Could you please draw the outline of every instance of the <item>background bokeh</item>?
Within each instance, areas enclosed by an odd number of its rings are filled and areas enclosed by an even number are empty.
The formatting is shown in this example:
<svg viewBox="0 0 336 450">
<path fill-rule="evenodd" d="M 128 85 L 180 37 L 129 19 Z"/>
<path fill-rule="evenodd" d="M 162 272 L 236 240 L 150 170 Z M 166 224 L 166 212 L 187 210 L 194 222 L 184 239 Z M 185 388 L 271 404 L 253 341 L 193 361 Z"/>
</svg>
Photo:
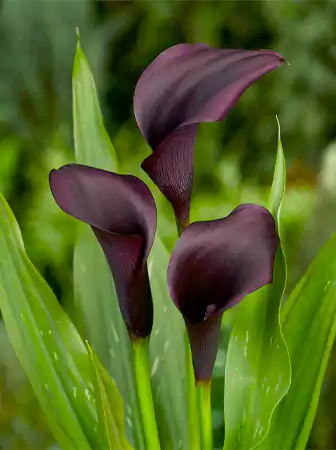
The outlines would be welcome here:
<svg viewBox="0 0 336 450">
<path fill-rule="evenodd" d="M 250 88 L 222 123 L 201 125 L 196 146 L 196 167 L 191 219 L 209 219 L 222 217 L 243 201 L 265 204 L 271 183 L 276 147 L 276 114 L 281 122 L 283 144 L 288 166 L 288 180 L 282 219 L 283 235 L 289 270 L 288 290 L 292 289 L 321 246 L 336 228 L 336 34 L 336 1 L 215 1 L 70 1 L 2 0 L 0 14 L 0 190 L 7 198 L 20 224 L 28 253 L 70 314 L 72 309 L 72 247 L 75 223 L 55 206 L 48 188 L 48 170 L 73 160 L 71 74 L 76 41 L 76 26 L 80 29 L 82 45 L 90 63 L 97 84 L 106 126 L 112 138 L 123 172 L 129 172 L 148 180 L 139 167 L 149 150 L 138 130 L 133 116 L 132 101 L 134 86 L 143 69 L 165 48 L 179 42 L 203 42 L 215 46 L 231 48 L 269 48 L 281 53 L 289 63 L 263 78 Z M 2 321 L 0 321 L 0 449 L 49 449 L 55 446 L 29 384 L 11 347 Z M 313 449 L 335 449 L 336 360 L 334 351 L 329 366 L 316 419 L 308 446 Z M 159 219 L 159 232 L 168 247 L 172 247 L 176 238 L 175 223 L 169 206 L 152 184 L 162 214 Z M 223 437 L 223 413 L 217 402 L 224 388 L 214 380 L 214 418 L 217 444 Z M 221 349 L 214 374 L 221 372 L 226 351 Z"/>
</svg>

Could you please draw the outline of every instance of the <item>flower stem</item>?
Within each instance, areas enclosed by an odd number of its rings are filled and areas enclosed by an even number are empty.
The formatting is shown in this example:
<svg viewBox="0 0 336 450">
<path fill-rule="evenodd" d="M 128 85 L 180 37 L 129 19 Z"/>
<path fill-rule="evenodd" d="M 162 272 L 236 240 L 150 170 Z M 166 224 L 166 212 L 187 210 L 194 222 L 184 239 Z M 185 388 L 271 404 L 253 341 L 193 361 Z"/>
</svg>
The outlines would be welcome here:
<svg viewBox="0 0 336 450">
<path fill-rule="evenodd" d="M 198 400 L 199 411 L 200 417 L 201 439 L 202 445 L 202 450 L 213 450 L 212 437 L 212 428 L 211 405 L 211 380 L 204 380 L 198 382 L 197 386 Z"/>
<path fill-rule="evenodd" d="M 138 338 L 133 341 L 133 358 L 135 373 L 135 377 L 140 409 L 144 435 L 146 446 L 146 450 L 159 450 L 160 446 L 154 408 L 151 385 L 150 376 L 148 354 L 148 338 Z"/>
<path fill-rule="evenodd" d="M 189 450 L 200 450 L 199 418 L 198 412 L 197 397 L 197 390 L 195 386 L 195 379 L 192 361 L 191 351 L 187 332 L 185 334 L 185 344 L 186 366 L 186 385 L 187 403 L 188 425 L 188 446 Z"/>
</svg>

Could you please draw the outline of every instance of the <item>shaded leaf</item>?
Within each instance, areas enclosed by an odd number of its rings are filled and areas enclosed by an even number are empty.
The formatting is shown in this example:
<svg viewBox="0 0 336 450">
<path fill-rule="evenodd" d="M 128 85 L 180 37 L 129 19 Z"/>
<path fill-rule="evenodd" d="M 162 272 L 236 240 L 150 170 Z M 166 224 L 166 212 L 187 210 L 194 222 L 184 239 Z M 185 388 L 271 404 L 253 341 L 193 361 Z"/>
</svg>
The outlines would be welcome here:
<svg viewBox="0 0 336 450">
<path fill-rule="evenodd" d="M 250 295 L 238 306 L 229 342 L 226 366 L 224 404 L 225 426 L 225 450 L 236 448 L 247 450 L 255 448 L 266 436 L 274 409 L 287 392 L 289 388 L 291 376 L 288 352 L 280 327 L 279 310 L 286 282 L 286 265 L 283 249 L 279 248 L 276 254 L 273 277 L 273 283 Z M 272 187 L 269 202 L 269 208 L 279 229 L 280 212 L 285 186 L 285 162 L 280 137 L 280 128 L 279 131 L 277 157 Z"/>
<path fill-rule="evenodd" d="M 321 250 L 284 305 L 282 315 L 282 328 L 291 359 L 292 371 L 292 382 L 288 393 L 275 411 L 268 436 L 259 448 L 263 450 L 281 450 L 285 449 L 298 450 L 305 450 L 316 412 L 323 380 L 329 357 L 335 340 L 336 332 L 336 236 L 335 233 Z"/>
<path fill-rule="evenodd" d="M 124 433 L 124 407 L 122 398 L 114 382 L 106 371 L 89 345 L 88 343 L 87 346 L 94 373 L 95 398 L 98 416 L 98 428 L 101 436 L 105 437 L 106 448 L 112 450 L 116 449 L 121 450 L 131 450 L 131 447 L 125 438 Z"/>
<path fill-rule="evenodd" d="M 167 271 L 169 256 L 164 246 L 157 236 L 149 258 L 148 266 L 154 306 L 154 321 L 153 330 L 150 340 L 150 355 L 152 367 L 152 375 L 153 395 L 162 450 L 179 449 L 187 449 L 187 423 L 186 400 L 185 347 L 184 338 L 185 328 L 182 316 L 176 308 L 170 298 L 167 285 Z"/>
<path fill-rule="evenodd" d="M 36 270 L 26 255 L 18 225 L 4 198 L 0 195 L 0 306 L 11 342 L 32 384 L 54 436 L 63 449 L 89 449 L 101 445 L 97 429 L 97 417 L 93 397 L 92 371 L 87 351 L 77 331 L 59 304 L 52 291 Z"/>
<path fill-rule="evenodd" d="M 143 449 L 143 442 L 141 431 L 141 425 L 135 387 L 131 345 L 119 308 L 111 273 L 102 250 L 89 226 L 78 222 L 78 228 L 74 256 L 74 275 L 75 303 L 77 311 L 81 318 L 81 332 L 88 341 L 115 381 L 125 402 L 127 415 L 126 432 L 132 442 L 136 443 L 136 448 Z M 117 168 L 115 153 L 108 135 L 104 127 L 92 73 L 78 41 L 73 70 L 73 110 L 75 153 L 77 163 L 83 164 L 115 172 Z"/>
</svg>

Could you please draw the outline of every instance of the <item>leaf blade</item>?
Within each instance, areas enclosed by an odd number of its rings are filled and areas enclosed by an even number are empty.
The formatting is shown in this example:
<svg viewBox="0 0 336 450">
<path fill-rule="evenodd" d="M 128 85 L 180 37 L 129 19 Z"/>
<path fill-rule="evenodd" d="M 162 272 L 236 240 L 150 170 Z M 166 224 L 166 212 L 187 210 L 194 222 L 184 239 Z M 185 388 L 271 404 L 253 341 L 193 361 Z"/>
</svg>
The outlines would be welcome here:
<svg viewBox="0 0 336 450">
<path fill-rule="evenodd" d="M 113 450 L 117 448 L 121 450 L 131 450 L 131 447 L 128 443 L 123 434 L 124 422 L 124 411 L 123 402 L 119 392 L 115 384 L 99 361 L 97 357 L 89 345 L 90 344 L 86 344 L 88 351 L 95 376 L 94 375 L 95 381 L 96 403 L 98 406 L 98 425 L 101 431 L 102 436 L 104 436 L 108 449 Z"/>
<path fill-rule="evenodd" d="M 126 410 L 129 419 L 126 424 L 126 431 L 131 441 L 134 441 L 139 449 L 144 448 L 138 402 L 135 387 L 131 345 L 120 311 L 111 273 L 102 250 L 89 226 L 78 222 L 76 241 L 74 252 L 74 276 L 75 306 L 81 322 L 82 335 L 88 340 L 116 383 L 126 404 Z M 78 41 L 73 70 L 73 111 L 75 154 L 76 162 L 94 167 L 116 172 L 117 168 L 116 154 L 104 125 L 100 110 L 98 97 L 92 73 L 79 41 Z M 122 360 L 122 364 L 116 360 L 117 356 Z"/>
<path fill-rule="evenodd" d="M 186 393 L 185 354 L 185 345 L 184 341 L 185 329 L 183 318 L 170 299 L 166 280 L 169 256 L 162 242 L 157 235 L 150 255 L 148 267 L 154 306 L 154 319 L 153 330 L 150 341 L 150 358 L 152 366 L 152 377 L 153 395 L 162 450 L 169 450 L 173 448 L 188 448 L 187 429 Z"/>
<path fill-rule="evenodd" d="M 229 342 L 226 366 L 224 402 L 224 409 L 226 431 L 224 446 L 224 450 L 235 448 L 246 450 L 255 448 L 266 437 L 274 410 L 289 389 L 291 375 L 288 351 L 281 331 L 279 311 L 286 283 L 286 267 L 285 256 L 281 246 L 276 253 L 273 276 L 273 283 L 250 295 L 238 306 Z M 280 138 L 280 127 L 279 129 L 277 156 L 269 203 L 269 209 L 273 216 L 279 233 L 279 225 L 281 206 L 285 188 L 285 161 Z"/>
<path fill-rule="evenodd" d="M 287 395 L 281 402 L 272 419 L 269 435 L 258 449 L 267 450 L 271 444 L 273 450 L 288 448 L 295 450 L 305 450 L 316 412 L 324 375 L 336 335 L 336 234 L 334 234 L 321 250 L 298 284 L 290 295 L 283 308 L 282 316 L 283 330 L 291 358 L 293 377 L 291 386 Z M 303 335 L 305 340 L 305 345 L 301 345 Z M 312 396 L 306 394 L 312 392 Z"/>
<path fill-rule="evenodd" d="M 86 349 L 76 330 L 57 301 L 52 291 L 36 270 L 25 253 L 20 232 L 14 216 L 4 198 L 0 195 L 0 241 L 1 253 L 0 276 L 0 306 L 11 342 L 31 382 L 47 418 L 52 431 L 62 448 L 77 448 L 89 449 L 99 442 L 92 425 L 98 421 L 91 395 L 91 378 Z"/>
</svg>

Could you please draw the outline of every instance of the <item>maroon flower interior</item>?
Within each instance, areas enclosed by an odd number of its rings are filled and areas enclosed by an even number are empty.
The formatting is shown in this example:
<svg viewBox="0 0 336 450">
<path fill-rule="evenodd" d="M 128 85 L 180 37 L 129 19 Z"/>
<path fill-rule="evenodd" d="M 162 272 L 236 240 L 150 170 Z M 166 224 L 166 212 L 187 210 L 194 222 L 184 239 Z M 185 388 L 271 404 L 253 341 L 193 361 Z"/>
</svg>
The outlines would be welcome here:
<svg viewBox="0 0 336 450">
<path fill-rule="evenodd" d="M 114 280 L 118 296 L 120 308 L 131 337 L 145 337 L 150 334 L 153 320 L 153 309 L 147 269 L 147 259 L 152 246 L 156 229 L 156 210 L 153 198 L 148 188 L 142 181 L 135 177 L 127 175 L 120 175 L 86 166 L 72 164 L 50 172 L 50 184 L 53 195 L 59 206 L 67 213 L 91 226 L 107 258 Z"/>
</svg>

